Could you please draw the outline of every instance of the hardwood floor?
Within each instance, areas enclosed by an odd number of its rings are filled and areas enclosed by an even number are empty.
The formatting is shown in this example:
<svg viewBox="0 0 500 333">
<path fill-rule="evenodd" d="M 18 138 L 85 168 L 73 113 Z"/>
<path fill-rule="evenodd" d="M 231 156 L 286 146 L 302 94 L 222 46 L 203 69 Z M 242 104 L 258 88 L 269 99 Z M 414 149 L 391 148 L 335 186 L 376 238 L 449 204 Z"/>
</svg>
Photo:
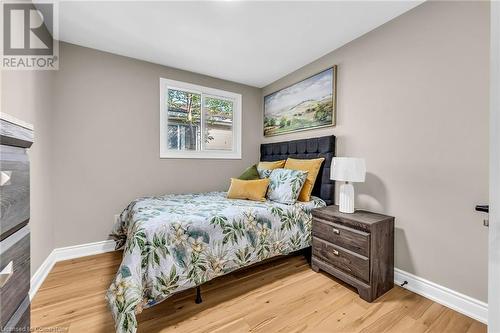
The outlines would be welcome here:
<svg viewBox="0 0 500 333">
<path fill-rule="evenodd" d="M 194 304 L 195 290 L 189 290 L 176 295 L 156 306 L 146 310 L 138 316 L 139 324 L 138 332 L 158 333 L 171 332 L 451 332 L 486 332 L 485 325 L 418 295 L 401 288 L 396 287 L 373 303 L 366 303 L 350 288 L 325 274 L 313 272 L 302 256 L 282 258 L 263 265 L 236 272 L 209 282 L 202 286 L 203 304 Z M 85 333 L 114 332 L 113 321 L 104 299 L 104 291 L 108 288 L 121 260 L 121 251 L 103 254 L 57 263 L 32 302 L 32 327 L 58 327 L 58 332 Z"/>
</svg>

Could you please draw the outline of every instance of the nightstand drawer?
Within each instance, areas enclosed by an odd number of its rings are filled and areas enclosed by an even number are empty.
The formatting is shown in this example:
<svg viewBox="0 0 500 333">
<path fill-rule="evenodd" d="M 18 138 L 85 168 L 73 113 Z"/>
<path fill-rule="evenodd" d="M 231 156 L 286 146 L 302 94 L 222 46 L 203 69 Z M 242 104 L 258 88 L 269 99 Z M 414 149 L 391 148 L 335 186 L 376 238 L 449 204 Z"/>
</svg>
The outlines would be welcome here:
<svg viewBox="0 0 500 333">
<path fill-rule="evenodd" d="M 363 256 L 369 257 L 370 241 L 370 234 L 359 230 L 354 229 L 338 224 L 326 221 L 316 217 L 313 218 L 312 232 L 313 236 L 317 237 L 357 253 Z"/>
<path fill-rule="evenodd" d="M 343 248 L 331 244 L 313 236 L 313 257 L 337 267 L 346 272 L 367 282 L 369 281 L 369 258 L 362 256 Z"/>
</svg>

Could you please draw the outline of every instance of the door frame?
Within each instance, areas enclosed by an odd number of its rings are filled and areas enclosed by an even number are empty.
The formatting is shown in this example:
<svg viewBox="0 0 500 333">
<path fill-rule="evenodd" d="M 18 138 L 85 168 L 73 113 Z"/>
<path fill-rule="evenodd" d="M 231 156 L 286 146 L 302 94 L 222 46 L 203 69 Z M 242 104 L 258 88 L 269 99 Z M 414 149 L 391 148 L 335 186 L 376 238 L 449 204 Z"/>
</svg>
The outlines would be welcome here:
<svg viewBox="0 0 500 333">
<path fill-rule="evenodd" d="M 490 25 L 490 126 L 490 138 L 489 205 L 489 234 L 488 285 L 488 332 L 493 333 L 500 333 L 500 226 L 500 2 L 491 0 L 490 5 L 491 16 Z"/>
</svg>

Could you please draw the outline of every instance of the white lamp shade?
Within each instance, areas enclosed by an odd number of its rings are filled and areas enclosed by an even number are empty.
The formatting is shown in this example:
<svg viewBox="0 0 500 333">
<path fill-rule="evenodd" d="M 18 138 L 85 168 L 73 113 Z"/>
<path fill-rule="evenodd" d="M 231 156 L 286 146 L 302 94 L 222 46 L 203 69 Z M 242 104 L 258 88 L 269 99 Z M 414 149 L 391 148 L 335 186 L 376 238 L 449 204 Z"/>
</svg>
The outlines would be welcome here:
<svg viewBox="0 0 500 333">
<path fill-rule="evenodd" d="M 332 159 L 331 170 L 331 179 L 333 180 L 353 182 L 365 182 L 365 177 L 366 171 L 365 160 L 362 158 L 340 157 L 335 157 Z"/>
</svg>

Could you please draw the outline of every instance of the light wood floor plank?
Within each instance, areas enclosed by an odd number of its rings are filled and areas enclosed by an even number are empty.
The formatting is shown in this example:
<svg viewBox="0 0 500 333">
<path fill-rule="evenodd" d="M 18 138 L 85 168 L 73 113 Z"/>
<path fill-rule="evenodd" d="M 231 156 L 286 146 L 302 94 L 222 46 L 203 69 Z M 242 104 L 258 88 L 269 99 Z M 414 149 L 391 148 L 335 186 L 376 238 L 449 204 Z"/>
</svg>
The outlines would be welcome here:
<svg viewBox="0 0 500 333">
<path fill-rule="evenodd" d="M 202 286 L 203 304 L 194 304 L 194 290 L 184 291 L 149 309 L 138 315 L 139 332 L 158 333 L 181 332 L 216 333 L 319 332 L 410 332 L 420 333 L 429 332 L 482 333 L 487 331 L 485 325 L 407 290 L 397 287 L 372 303 L 364 302 L 352 288 L 326 274 L 313 272 L 302 256 L 292 256 L 223 276 Z M 106 333 L 114 331 L 112 318 L 104 298 L 105 291 L 109 286 L 121 261 L 121 252 L 113 252 L 57 263 L 41 287 L 32 303 L 32 327 L 65 328 L 71 333 Z"/>
</svg>

